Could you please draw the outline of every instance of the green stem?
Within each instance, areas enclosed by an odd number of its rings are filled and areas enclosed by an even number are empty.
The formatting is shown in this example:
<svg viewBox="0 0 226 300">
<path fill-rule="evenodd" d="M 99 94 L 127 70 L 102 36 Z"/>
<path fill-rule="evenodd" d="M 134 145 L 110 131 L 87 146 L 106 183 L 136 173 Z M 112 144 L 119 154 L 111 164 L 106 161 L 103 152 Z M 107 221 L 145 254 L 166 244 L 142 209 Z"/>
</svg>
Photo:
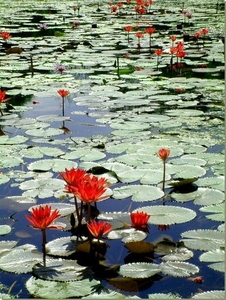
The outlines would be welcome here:
<svg viewBox="0 0 226 300">
<path fill-rule="evenodd" d="M 42 229 L 41 232 L 42 230 L 42 245 L 43 259 L 43 264 L 45 268 L 46 266 L 46 229 Z"/>
<path fill-rule="evenodd" d="M 165 177 L 166 173 L 165 175 L 166 171 L 166 163 L 164 159 L 163 164 L 163 182 L 162 189 L 164 193 L 165 187 Z"/>
<path fill-rule="evenodd" d="M 76 214 L 78 222 L 79 222 L 80 218 L 78 205 L 76 196 L 74 196 L 75 207 L 76 209 Z"/>
<path fill-rule="evenodd" d="M 64 102 L 64 97 L 62 97 L 62 116 L 64 116 L 64 104 L 65 100 Z"/>
</svg>

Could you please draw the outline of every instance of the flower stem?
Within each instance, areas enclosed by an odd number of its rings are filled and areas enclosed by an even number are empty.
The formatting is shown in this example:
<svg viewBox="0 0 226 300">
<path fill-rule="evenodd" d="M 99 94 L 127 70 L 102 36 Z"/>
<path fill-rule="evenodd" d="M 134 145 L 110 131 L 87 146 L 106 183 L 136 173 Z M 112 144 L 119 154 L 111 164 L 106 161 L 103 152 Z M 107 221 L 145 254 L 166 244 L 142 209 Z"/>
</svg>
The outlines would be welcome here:
<svg viewBox="0 0 226 300">
<path fill-rule="evenodd" d="M 64 116 L 64 104 L 65 100 L 64 102 L 64 97 L 62 97 L 62 116 Z"/>
<path fill-rule="evenodd" d="M 166 162 L 164 159 L 163 164 L 163 182 L 162 189 L 164 193 L 165 187 L 165 182 L 166 168 Z"/>
<path fill-rule="evenodd" d="M 43 259 L 43 264 L 45 268 L 46 266 L 46 229 L 42 229 L 41 232 L 42 230 L 42 245 Z"/>
<path fill-rule="evenodd" d="M 78 222 L 79 222 L 80 218 L 78 205 L 76 196 L 74 196 L 75 207 L 76 209 L 76 214 Z"/>
</svg>

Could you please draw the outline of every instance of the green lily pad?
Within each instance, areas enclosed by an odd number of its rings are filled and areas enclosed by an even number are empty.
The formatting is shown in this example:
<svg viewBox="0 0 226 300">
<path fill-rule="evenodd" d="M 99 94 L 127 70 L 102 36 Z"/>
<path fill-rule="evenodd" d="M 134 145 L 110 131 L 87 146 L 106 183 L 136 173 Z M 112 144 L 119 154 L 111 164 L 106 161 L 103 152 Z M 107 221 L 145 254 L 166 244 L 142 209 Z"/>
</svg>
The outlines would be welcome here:
<svg viewBox="0 0 226 300">
<path fill-rule="evenodd" d="M 215 230 L 206 229 L 202 230 L 203 229 L 198 229 L 196 230 L 192 230 L 184 232 L 181 235 L 183 243 L 184 241 L 185 246 L 191 249 L 204 250 L 211 251 L 209 250 L 214 250 L 224 245 L 224 232 L 222 232 Z"/>
<path fill-rule="evenodd" d="M 174 206 L 162 205 L 158 205 L 154 206 L 146 206 L 139 209 L 137 210 L 145 212 L 151 216 L 148 222 L 148 223 L 152 224 L 161 225 L 165 225 L 178 224 L 188 222 L 192 220 L 196 217 L 196 212 L 193 210 L 187 208 Z"/>
<path fill-rule="evenodd" d="M 38 252 L 35 246 L 29 244 L 25 244 L 25 245 L 13 248 L 7 253 L 0 258 L 0 269 L 1 269 L 7 272 L 10 272 L 18 274 L 31 272 L 34 264 L 42 261 L 42 254 Z"/>
<path fill-rule="evenodd" d="M 187 277 L 191 275 L 199 272 L 199 270 L 198 266 L 195 265 L 187 262 L 169 261 L 168 261 L 160 264 L 160 268 L 163 273 L 171 276 L 178 277 Z"/>
<path fill-rule="evenodd" d="M 120 270 L 119 272 L 123 277 L 136 278 L 147 278 L 152 276 L 160 272 L 160 268 L 158 264 L 146 263 L 142 263 L 138 262 L 140 263 L 131 263 L 123 265 L 120 266 Z"/>
<path fill-rule="evenodd" d="M 131 200 L 137 202 L 141 202 L 152 201 L 161 198 L 164 194 L 162 190 L 160 188 L 152 186 L 144 185 L 128 185 L 130 186 L 125 186 L 113 189 L 113 195 L 112 197 L 116 199 L 124 199 L 131 196 Z"/>
<path fill-rule="evenodd" d="M 56 299 L 63 299 L 68 298 L 83 297 L 88 295 L 94 292 L 100 286 L 100 282 L 94 279 L 85 279 L 77 281 L 62 282 L 56 281 L 52 281 L 40 279 L 34 278 L 36 277 L 31 277 L 26 283 L 26 287 L 30 294 L 37 298 Z"/>
</svg>

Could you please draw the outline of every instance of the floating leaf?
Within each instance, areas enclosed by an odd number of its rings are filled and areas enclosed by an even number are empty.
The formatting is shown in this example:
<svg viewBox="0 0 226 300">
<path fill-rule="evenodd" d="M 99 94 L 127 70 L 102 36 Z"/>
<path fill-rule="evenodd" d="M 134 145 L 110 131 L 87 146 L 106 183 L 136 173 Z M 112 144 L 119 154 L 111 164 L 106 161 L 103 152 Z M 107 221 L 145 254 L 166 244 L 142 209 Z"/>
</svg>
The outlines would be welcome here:
<svg viewBox="0 0 226 300">
<path fill-rule="evenodd" d="M 18 274 L 31 272 L 34 264 L 42 261 L 43 259 L 42 254 L 38 252 L 35 246 L 29 244 L 25 244 L 25 245 L 14 248 L 12 250 L 1 257 L 0 258 L 0 269 L 1 269 L 7 272 L 12 272 Z"/>
<path fill-rule="evenodd" d="M 62 299 L 69 298 L 82 297 L 90 294 L 96 291 L 100 285 L 99 281 L 92 279 L 93 280 L 87 279 L 76 281 L 62 282 L 39 279 L 35 278 L 36 277 L 31 277 L 26 283 L 26 287 L 30 294 L 37 298 L 56 299 Z"/>
<path fill-rule="evenodd" d="M 131 229 L 118 230 L 114 230 L 109 233 L 108 236 L 109 239 L 122 239 L 123 242 L 127 243 L 129 242 L 140 241 L 144 240 L 147 236 L 147 234 L 141 231 L 137 230 L 133 229 L 135 228 L 129 228 Z"/>
<path fill-rule="evenodd" d="M 0 253 L 7 251 L 11 249 L 16 246 L 18 242 L 16 241 L 1 241 L 0 244 Z"/>
<path fill-rule="evenodd" d="M 22 191 L 23 190 L 27 191 L 23 193 L 23 196 L 33 196 L 37 196 L 40 198 L 47 198 L 53 196 L 54 191 L 64 188 L 64 184 L 63 180 L 58 179 L 54 178 L 48 178 L 48 181 L 44 178 L 36 178 L 38 179 L 33 179 L 26 181 L 22 182 L 19 186 L 19 187 Z"/>
<path fill-rule="evenodd" d="M 9 225 L 0 225 L 0 235 L 5 235 L 11 232 L 12 229 L 11 228 Z"/>
<path fill-rule="evenodd" d="M 118 187 L 120 188 L 115 188 L 113 191 L 113 198 L 119 199 L 123 199 L 132 196 L 131 199 L 133 201 L 139 202 L 152 201 L 162 197 L 164 194 L 162 190 L 160 188 L 146 185 L 127 185 L 129 186 Z"/>
<path fill-rule="evenodd" d="M 199 272 L 199 268 L 196 265 L 188 263 L 186 262 L 168 261 L 160 264 L 160 266 L 161 272 L 162 272 L 168 275 L 176 277 L 186 277 Z"/>
<path fill-rule="evenodd" d="M 224 245 L 224 232 L 216 231 L 218 230 L 203 229 L 199 229 L 197 230 L 192 230 L 184 232 L 181 234 L 182 240 L 186 246 L 187 247 L 192 249 L 203 250 L 214 250 Z"/>
<path fill-rule="evenodd" d="M 160 272 L 161 271 L 159 266 L 158 264 L 146 263 L 142 263 L 138 262 L 140 263 L 132 263 L 121 265 L 119 273 L 120 274 L 124 277 L 135 278 L 147 278 L 152 276 Z"/>
<path fill-rule="evenodd" d="M 77 167 L 77 163 L 72 161 L 61 159 L 45 159 L 37 161 L 29 164 L 28 167 L 29 170 L 38 171 L 48 171 L 51 169 L 55 172 L 60 172 L 65 170 L 65 168 L 70 169 L 74 167 L 75 168 Z"/>
<path fill-rule="evenodd" d="M 148 222 L 149 223 L 159 225 L 167 225 L 184 223 L 190 221 L 196 217 L 196 212 L 193 210 L 182 207 L 163 205 L 158 205 L 154 206 L 149 206 L 143 207 L 137 210 L 145 212 L 151 216 Z"/>
<path fill-rule="evenodd" d="M 200 207 L 200 211 L 207 213 L 212 212 L 214 214 L 207 214 L 206 217 L 207 218 L 212 220 L 217 221 L 223 222 L 225 219 L 225 203 L 218 203 L 220 204 L 206 206 L 201 208 Z"/>
<path fill-rule="evenodd" d="M 51 255 L 62 256 L 69 256 L 76 252 L 76 241 L 73 240 L 69 237 L 63 237 L 51 241 L 46 244 L 46 249 L 47 253 Z"/>
<path fill-rule="evenodd" d="M 163 293 L 157 293 L 155 294 L 148 294 L 148 299 L 165 299 L 163 300 L 168 299 L 180 299 L 182 298 L 177 295 L 172 293 L 165 294 Z"/>
<path fill-rule="evenodd" d="M 184 247 L 178 247 L 180 248 L 175 248 L 170 254 L 164 255 L 161 259 L 165 261 L 182 261 L 187 260 L 193 257 L 194 255 L 192 251 Z"/>
<path fill-rule="evenodd" d="M 173 199 L 179 202 L 185 202 L 189 201 L 194 200 L 194 204 L 199 205 L 207 205 L 220 203 L 224 201 L 224 193 L 218 190 L 209 188 L 198 188 L 196 191 L 188 193 L 172 193 L 171 196 Z"/>
<path fill-rule="evenodd" d="M 84 275 L 84 272 L 87 268 L 78 264 L 75 260 L 50 259 L 46 259 L 46 265 L 44 268 L 43 264 L 39 263 L 35 265 L 34 266 L 32 270 L 33 270 L 33 274 L 39 278 L 47 280 L 56 281 L 72 281 L 79 280 L 83 279 Z"/>
<path fill-rule="evenodd" d="M 194 295 L 194 296 L 191 297 L 191 299 L 209 299 L 207 300 L 216 299 L 225 299 L 225 291 L 222 291 L 214 290 L 212 291 L 202 292 Z"/>
</svg>

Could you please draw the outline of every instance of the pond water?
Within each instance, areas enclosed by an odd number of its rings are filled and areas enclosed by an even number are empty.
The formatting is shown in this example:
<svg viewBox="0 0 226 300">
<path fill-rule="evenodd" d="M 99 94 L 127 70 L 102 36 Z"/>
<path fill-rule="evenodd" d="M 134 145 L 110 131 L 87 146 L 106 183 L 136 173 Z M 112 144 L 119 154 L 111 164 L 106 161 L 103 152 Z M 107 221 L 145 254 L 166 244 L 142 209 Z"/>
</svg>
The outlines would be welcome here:
<svg viewBox="0 0 226 300">
<path fill-rule="evenodd" d="M 222 1 L 200 1 L 198 6 L 195 1 L 159 1 L 143 3 L 134 1 L 116 2 L 110 4 L 106 1 L 67 1 L 60 3 L 55 1 L 17 2 L 0 1 L 1 32 L 10 32 L 11 38 L 1 41 L 0 65 L 1 91 L 5 91 L 10 100 L 2 105 L 0 146 L 2 155 L 0 162 L 1 207 L 0 214 L 1 253 L 0 260 L 1 287 L 0 298 L 16 297 L 21 298 L 129 298 L 167 299 L 171 298 L 202 299 L 224 299 L 224 72 L 224 9 Z M 107 178 L 111 184 L 112 196 L 97 203 L 97 210 L 93 207 L 97 219 L 109 222 L 114 228 L 103 240 L 109 245 L 102 254 L 101 263 L 97 266 L 93 264 L 91 253 L 74 242 L 75 230 L 71 228 L 71 216 L 75 209 L 73 197 L 65 192 L 64 182 L 59 174 L 67 168 L 81 168 L 98 176 Z M 42 261 L 42 244 L 41 231 L 30 228 L 26 216 L 33 205 L 49 204 L 59 209 L 66 230 L 47 230 L 48 263 L 57 264 L 43 272 L 38 270 L 38 263 Z M 138 210 L 150 214 L 148 233 L 131 228 L 130 213 Z M 162 192 L 163 164 L 157 153 L 160 148 L 170 149 L 170 155 L 166 162 L 166 188 Z M 82 279 L 66 263 L 87 267 L 89 273 L 84 272 Z M 8 48 L 21 47 L 22 53 L 5 54 Z M 70 94 L 63 99 L 57 91 L 68 90 Z M 184 44 L 180 52 L 170 52 L 180 43 Z M 151 36 L 146 32 L 149 27 L 155 29 Z M 159 57 L 155 51 L 160 49 L 164 52 Z M 199 34 L 203 28 L 208 30 L 205 34 Z M 131 31 L 126 31 L 125 26 L 132 26 Z M 137 32 L 142 34 L 139 39 Z"/>
</svg>

